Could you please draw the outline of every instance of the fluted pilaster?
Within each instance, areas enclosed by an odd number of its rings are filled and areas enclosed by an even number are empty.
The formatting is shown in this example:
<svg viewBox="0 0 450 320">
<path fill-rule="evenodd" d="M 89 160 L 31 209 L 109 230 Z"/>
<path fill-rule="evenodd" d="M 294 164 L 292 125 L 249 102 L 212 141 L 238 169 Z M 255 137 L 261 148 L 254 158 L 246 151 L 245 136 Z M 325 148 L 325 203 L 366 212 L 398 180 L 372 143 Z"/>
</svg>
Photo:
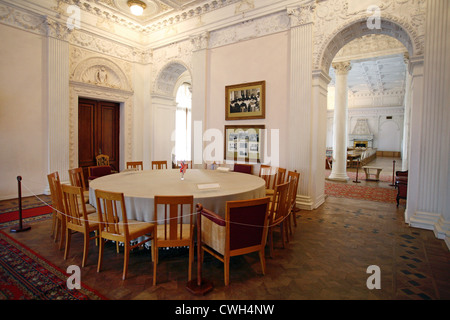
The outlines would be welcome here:
<svg viewBox="0 0 450 320">
<path fill-rule="evenodd" d="M 62 181 L 68 181 L 69 157 L 69 43 L 65 40 L 65 36 L 60 25 L 55 22 L 49 22 L 49 35 L 47 39 L 47 66 L 48 70 L 47 74 L 48 124 L 48 173 L 58 171 Z"/>
<path fill-rule="evenodd" d="M 449 106 L 450 96 L 448 89 L 450 85 L 450 64 L 448 60 L 448 48 L 450 44 L 450 37 L 448 31 L 450 20 L 450 2 L 446 0 L 436 0 L 427 2 L 427 23 L 426 27 L 427 33 L 425 38 L 423 107 L 420 113 L 420 118 L 416 118 L 416 123 L 412 123 L 421 133 L 416 139 L 411 141 L 411 146 L 418 145 L 417 158 L 411 157 L 411 174 L 417 177 L 417 185 L 413 184 L 408 192 L 408 212 L 415 214 L 409 219 L 410 224 L 414 226 L 433 229 L 438 238 L 445 238 L 449 247 L 450 223 L 450 203 L 449 199 L 450 157 L 450 110 Z"/>
</svg>

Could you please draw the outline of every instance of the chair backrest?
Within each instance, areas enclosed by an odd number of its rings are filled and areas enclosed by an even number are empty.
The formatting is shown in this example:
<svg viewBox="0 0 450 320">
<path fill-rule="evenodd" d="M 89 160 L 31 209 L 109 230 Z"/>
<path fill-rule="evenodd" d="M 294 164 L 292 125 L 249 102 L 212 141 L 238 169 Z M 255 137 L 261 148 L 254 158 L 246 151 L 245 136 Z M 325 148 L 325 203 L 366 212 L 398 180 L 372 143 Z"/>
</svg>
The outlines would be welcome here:
<svg viewBox="0 0 450 320">
<path fill-rule="evenodd" d="M 295 207 L 296 198 L 298 187 L 300 177 L 300 173 L 299 173 L 295 171 L 288 171 L 288 173 L 286 179 L 287 182 L 294 181 L 293 185 L 290 186 L 290 191 L 291 206 L 294 205 Z"/>
<path fill-rule="evenodd" d="M 290 182 L 285 182 L 287 183 L 280 184 L 276 186 L 274 191 L 270 217 L 269 225 L 276 224 L 284 220 L 288 213 L 290 205 L 288 196 L 289 194 L 289 186 Z"/>
<path fill-rule="evenodd" d="M 266 189 L 270 189 L 272 188 L 275 181 L 277 181 L 277 169 L 270 166 L 261 164 L 263 165 L 260 166 L 259 178 L 260 177 L 265 180 L 266 184 Z"/>
<path fill-rule="evenodd" d="M 396 176 L 408 176 L 408 170 L 406 171 L 396 171 Z"/>
<path fill-rule="evenodd" d="M 62 198 L 61 185 L 61 184 L 58 172 L 54 172 L 48 175 L 47 174 L 51 196 L 53 211 L 59 211 L 60 213 L 64 212 L 64 206 Z"/>
<path fill-rule="evenodd" d="M 177 241 L 182 241 L 183 238 L 186 238 L 186 234 L 182 235 L 186 230 L 183 231 L 183 224 L 188 224 L 193 227 L 193 215 L 194 211 L 193 202 L 194 200 L 192 195 L 184 196 L 164 196 L 154 195 L 154 210 L 155 220 L 160 220 L 158 223 L 164 226 L 163 236 L 158 231 L 158 241 L 163 240 L 172 242 L 176 244 Z M 160 210 L 162 206 L 164 209 L 163 222 L 158 214 Z M 193 228 L 189 228 L 189 234 Z M 188 218 L 189 223 L 185 223 Z M 191 233 L 188 237 L 192 237 Z"/>
<path fill-rule="evenodd" d="M 287 169 L 278 167 L 277 170 L 277 175 L 276 184 L 281 184 L 285 182 L 286 172 L 286 170 Z M 273 188 L 275 188 L 275 184 L 274 183 Z"/>
<path fill-rule="evenodd" d="M 125 205 L 124 195 L 121 193 L 106 191 L 97 189 L 95 192 L 97 208 L 97 212 L 102 232 L 119 239 L 129 239 L 129 233 L 128 222 Z"/>
<path fill-rule="evenodd" d="M 108 165 L 104 165 L 106 166 L 93 166 L 88 168 L 89 174 L 88 180 L 93 180 L 99 177 L 100 177 L 111 174 L 112 172 L 112 170 L 110 166 Z"/>
<path fill-rule="evenodd" d="M 163 160 L 165 161 L 152 161 L 152 169 L 167 169 L 167 161 Z"/>
<path fill-rule="evenodd" d="M 253 165 L 249 164 L 236 164 L 238 163 L 234 164 L 234 172 L 239 172 L 243 173 L 252 174 L 253 170 Z"/>
<path fill-rule="evenodd" d="M 132 169 L 143 170 L 143 161 L 131 161 L 126 163 L 126 168 L 128 169 Z"/>
<path fill-rule="evenodd" d="M 68 226 L 72 225 L 89 227 L 89 226 L 85 202 L 82 188 L 78 186 L 62 185 L 62 193 L 65 210 L 66 218 L 66 222 Z"/>
<path fill-rule="evenodd" d="M 97 167 L 98 166 L 108 166 L 110 165 L 109 160 L 109 156 L 104 154 L 100 154 L 96 156 Z"/>
<path fill-rule="evenodd" d="M 265 198 L 246 200 L 228 201 L 226 204 L 226 214 L 225 218 L 226 222 L 226 240 L 225 249 L 229 248 L 230 251 L 262 245 L 263 245 L 264 247 L 267 235 L 268 219 L 270 197 L 263 197 Z"/>
<path fill-rule="evenodd" d="M 192 161 L 185 161 L 183 162 L 188 165 L 187 166 L 188 169 L 192 169 Z M 181 166 L 182 161 L 180 160 L 178 160 L 177 163 L 177 168 L 180 168 Z"/>
<path fill-rule="evenodd" d="M 81 187 L 84 191 L 86 188 L 84 177 L 83 170 L 82 168 L 74 168 L 68 170 L 70 181 L 72 186 L 74 186 Z"/>
</svg>

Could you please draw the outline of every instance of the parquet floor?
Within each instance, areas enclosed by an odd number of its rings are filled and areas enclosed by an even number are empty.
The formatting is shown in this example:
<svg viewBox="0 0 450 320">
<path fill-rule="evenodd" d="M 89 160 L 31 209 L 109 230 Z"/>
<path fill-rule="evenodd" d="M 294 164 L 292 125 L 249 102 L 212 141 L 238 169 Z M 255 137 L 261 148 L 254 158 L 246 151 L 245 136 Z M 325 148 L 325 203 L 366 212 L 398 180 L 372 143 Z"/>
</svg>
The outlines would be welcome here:
<svg viewBox="0 0 450 320">
<path fill-rule="evenodd" d="M 203 276 L 214 283 L 214 290 L 203 297 L 194 296 L 186 290 L 188 253 L 186 249 L 160 250 L 160 261 L 157 271 L 157 286 L 152 285 L 152 265 L 150 261 L 150 251 L 143 249 L 137 250 L 131 254 L 127 281 L 121 281 L 123 261 L 122 251 L 117 255 L 114 245 L 106 245 L 103 268 L 100 274 L 96 272 L 98 251 L 92 240 L 86 267 L 82 268 L 81 281 L 111 299 L 130 300 L 196 300 L 200 299 L 213 300 L 319 300 L 411 300 L 450 299 L 450 252 L 442 240 L 436 239 L 432 231 L 411 228 L 404 223 L 404 205 L 397 208 L 395 204 L 341 198 L 328 197 L 324 205 L 313 211 L 298 211 L 297 216 L 297 227 L 287 248 L 281 248 L 280 240 L 275 242 L 276 247 L 274 257 L 266 259 L 266 274 L 262 276 L 258 255 L 252 254 L 231 258 L 230 285 L 225 287 L 223 281 L 223 264 L 206 253 L 203 268 Z M 70 257 L 65 261 L 60 250 L 50 237 L 50 220 L 33 222 L 31 231 L 10 235 L 64 270 L 71 265 L 80 265 L 82 257 L 82 236 L 73 235 Z M 381 274 L 381 289 L 368 289 L 367 280 L 372 275 L 367 273 L 367 268 L 372 265 L 379 266 Z"/>
</svg>

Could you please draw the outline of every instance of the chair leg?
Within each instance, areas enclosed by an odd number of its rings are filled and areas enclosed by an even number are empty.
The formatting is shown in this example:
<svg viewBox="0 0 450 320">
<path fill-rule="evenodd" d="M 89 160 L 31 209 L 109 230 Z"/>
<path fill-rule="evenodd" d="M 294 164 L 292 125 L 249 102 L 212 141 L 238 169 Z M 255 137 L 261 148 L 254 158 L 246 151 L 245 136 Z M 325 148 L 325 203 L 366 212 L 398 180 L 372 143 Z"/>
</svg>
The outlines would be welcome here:
<svg viewBox="0 0 450 320">
<path fill-rule="evenodd" d="M 229 266 L 230 258 L 229 256 L 225 256 L 224 259 L 224 278 L 225 286 L 228 286 L 229 284 Z"/>
<path fill-rule="evenodd" d="M 269 230 L 269 246 L 270 252 L 269 254 L 272 259 L 273 257 L 273 230 L 272 226 Z"/>
<path fill-rule="evenodd" d="M 192 267 L 194 259 L 194 246 L 193 242 L 191 242 L 189 250 L 189 265 L 188 281 L 191 281 L 192 277 Z"/>
<path fill-rule="evenodd" d="M 128 267 L 129 258 L 130 250 L 129 242 L 127 241 L 125 241 L 124 246 L 124 261 L 123 274 L 122 279 L 125 280 L 126 278 Z"/>
<path fill-rule="evenodd" d="M 89 246 L 89 241 L 90 241 L 89 237 L 89 233 L 84 233 L 84 244 L 83 255 L 82 266 L 83 268 L 86 264 L 88 254 Z"/>
<path fill-rule="evenodd" d="M 158 257 L 158 249 L 156 245 L 156 241 L 154 239 L 153 241 L 153 245 L 152 243 L 153 249 L 151 250 L 155 251 L 153 253 L 153 286 L 157 285 L 156 284 L 157 265 Z"/>
<path fill-rule="evenodd" d="M 103 253 L 104 241 L 102 237 L 101 239 L 101 234 L 100 232 L 99 243 L 99 252 L 98 259 L 97 272 L 100 272 L 102 263 L 102 259 Z"/>
<path fill-rule="evenodd" d="M 68 228 L 66 228 L 65 251 L 64 256 L 64 260 L 67 260 L 68 255 L 70 248 L 71 237 L 71 233 Z"/>
<path fill-rule="evenodd" d="M 62 219 L 61 228 L 61 235 L 59 248 L 60 250 L 63 249 L 63 245 L 65 240 L 65 233 L 64 231 L 66 230 L 66 226 L 65 219 Z"/>
<path fill-rule="evenodd" d="M 264 247 L 259 251 L 260 263 L 261 261 L 262 274 L 265 275 L 265 254 Z"/>
</svg>

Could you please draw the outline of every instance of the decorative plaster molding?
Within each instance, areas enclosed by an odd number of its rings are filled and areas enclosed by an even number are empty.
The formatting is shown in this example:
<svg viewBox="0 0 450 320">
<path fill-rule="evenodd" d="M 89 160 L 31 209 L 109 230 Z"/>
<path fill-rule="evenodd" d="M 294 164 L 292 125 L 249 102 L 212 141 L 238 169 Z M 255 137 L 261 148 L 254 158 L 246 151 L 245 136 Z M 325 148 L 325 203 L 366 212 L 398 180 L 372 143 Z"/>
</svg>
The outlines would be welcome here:
<svg viewBox="0 0 450 320">
<path fill-rule="evenodd" d="M 288 7 L 287 9 L 287 13 L 290 19 L 290 26 L 291 28 L 295 27 L 314 22 L 314 17 L 315 13 L 316 5 L 313 0 L 309 2 L 311 3 L 301 5 L 301 6 L 292 7 Z"/>
<path fill-rule="evenodd" d="M 132 67 L 130 63 L 122 60 L 96 54 L 86 50 L 71 45 L 70 50 L 70 57 L 69 61 L 70 65 L 70 80 L 73 81 L 78 82 L 127 91 L 132 91 L 132 86 L 131 82 L 132 74 Z"/>
<path fill-rule="evenodd" d="M 347 75 L 348 73 L 351 69 L 352 68 L 351 63 L 350 61 L 346 61 L 342 62 L 332 63 L 333 70 L 334 68 L 337 75 Z"/>
<path fill-rule="evenodd" d="M 369 29 L 367 26 L 367 20 L 372 16 L 372 12 L 368 12 L 366 8 L 349 8 L 349 0 L 328 0 L 317 3 L 314 39 L 314 69 L 324 68 L 324 71 L 328 69 L 332 59 L 341 48 L 347 43 L 359 37 L 369 34 L 383 34 L 391 36 L 402 42 L 406 47 L 411 55 L 422 55 L 424 51 L 425 18 L 426 8 L 426 0 L 397 0 L 379 3 L 381 29 Z"/>
</svg>

